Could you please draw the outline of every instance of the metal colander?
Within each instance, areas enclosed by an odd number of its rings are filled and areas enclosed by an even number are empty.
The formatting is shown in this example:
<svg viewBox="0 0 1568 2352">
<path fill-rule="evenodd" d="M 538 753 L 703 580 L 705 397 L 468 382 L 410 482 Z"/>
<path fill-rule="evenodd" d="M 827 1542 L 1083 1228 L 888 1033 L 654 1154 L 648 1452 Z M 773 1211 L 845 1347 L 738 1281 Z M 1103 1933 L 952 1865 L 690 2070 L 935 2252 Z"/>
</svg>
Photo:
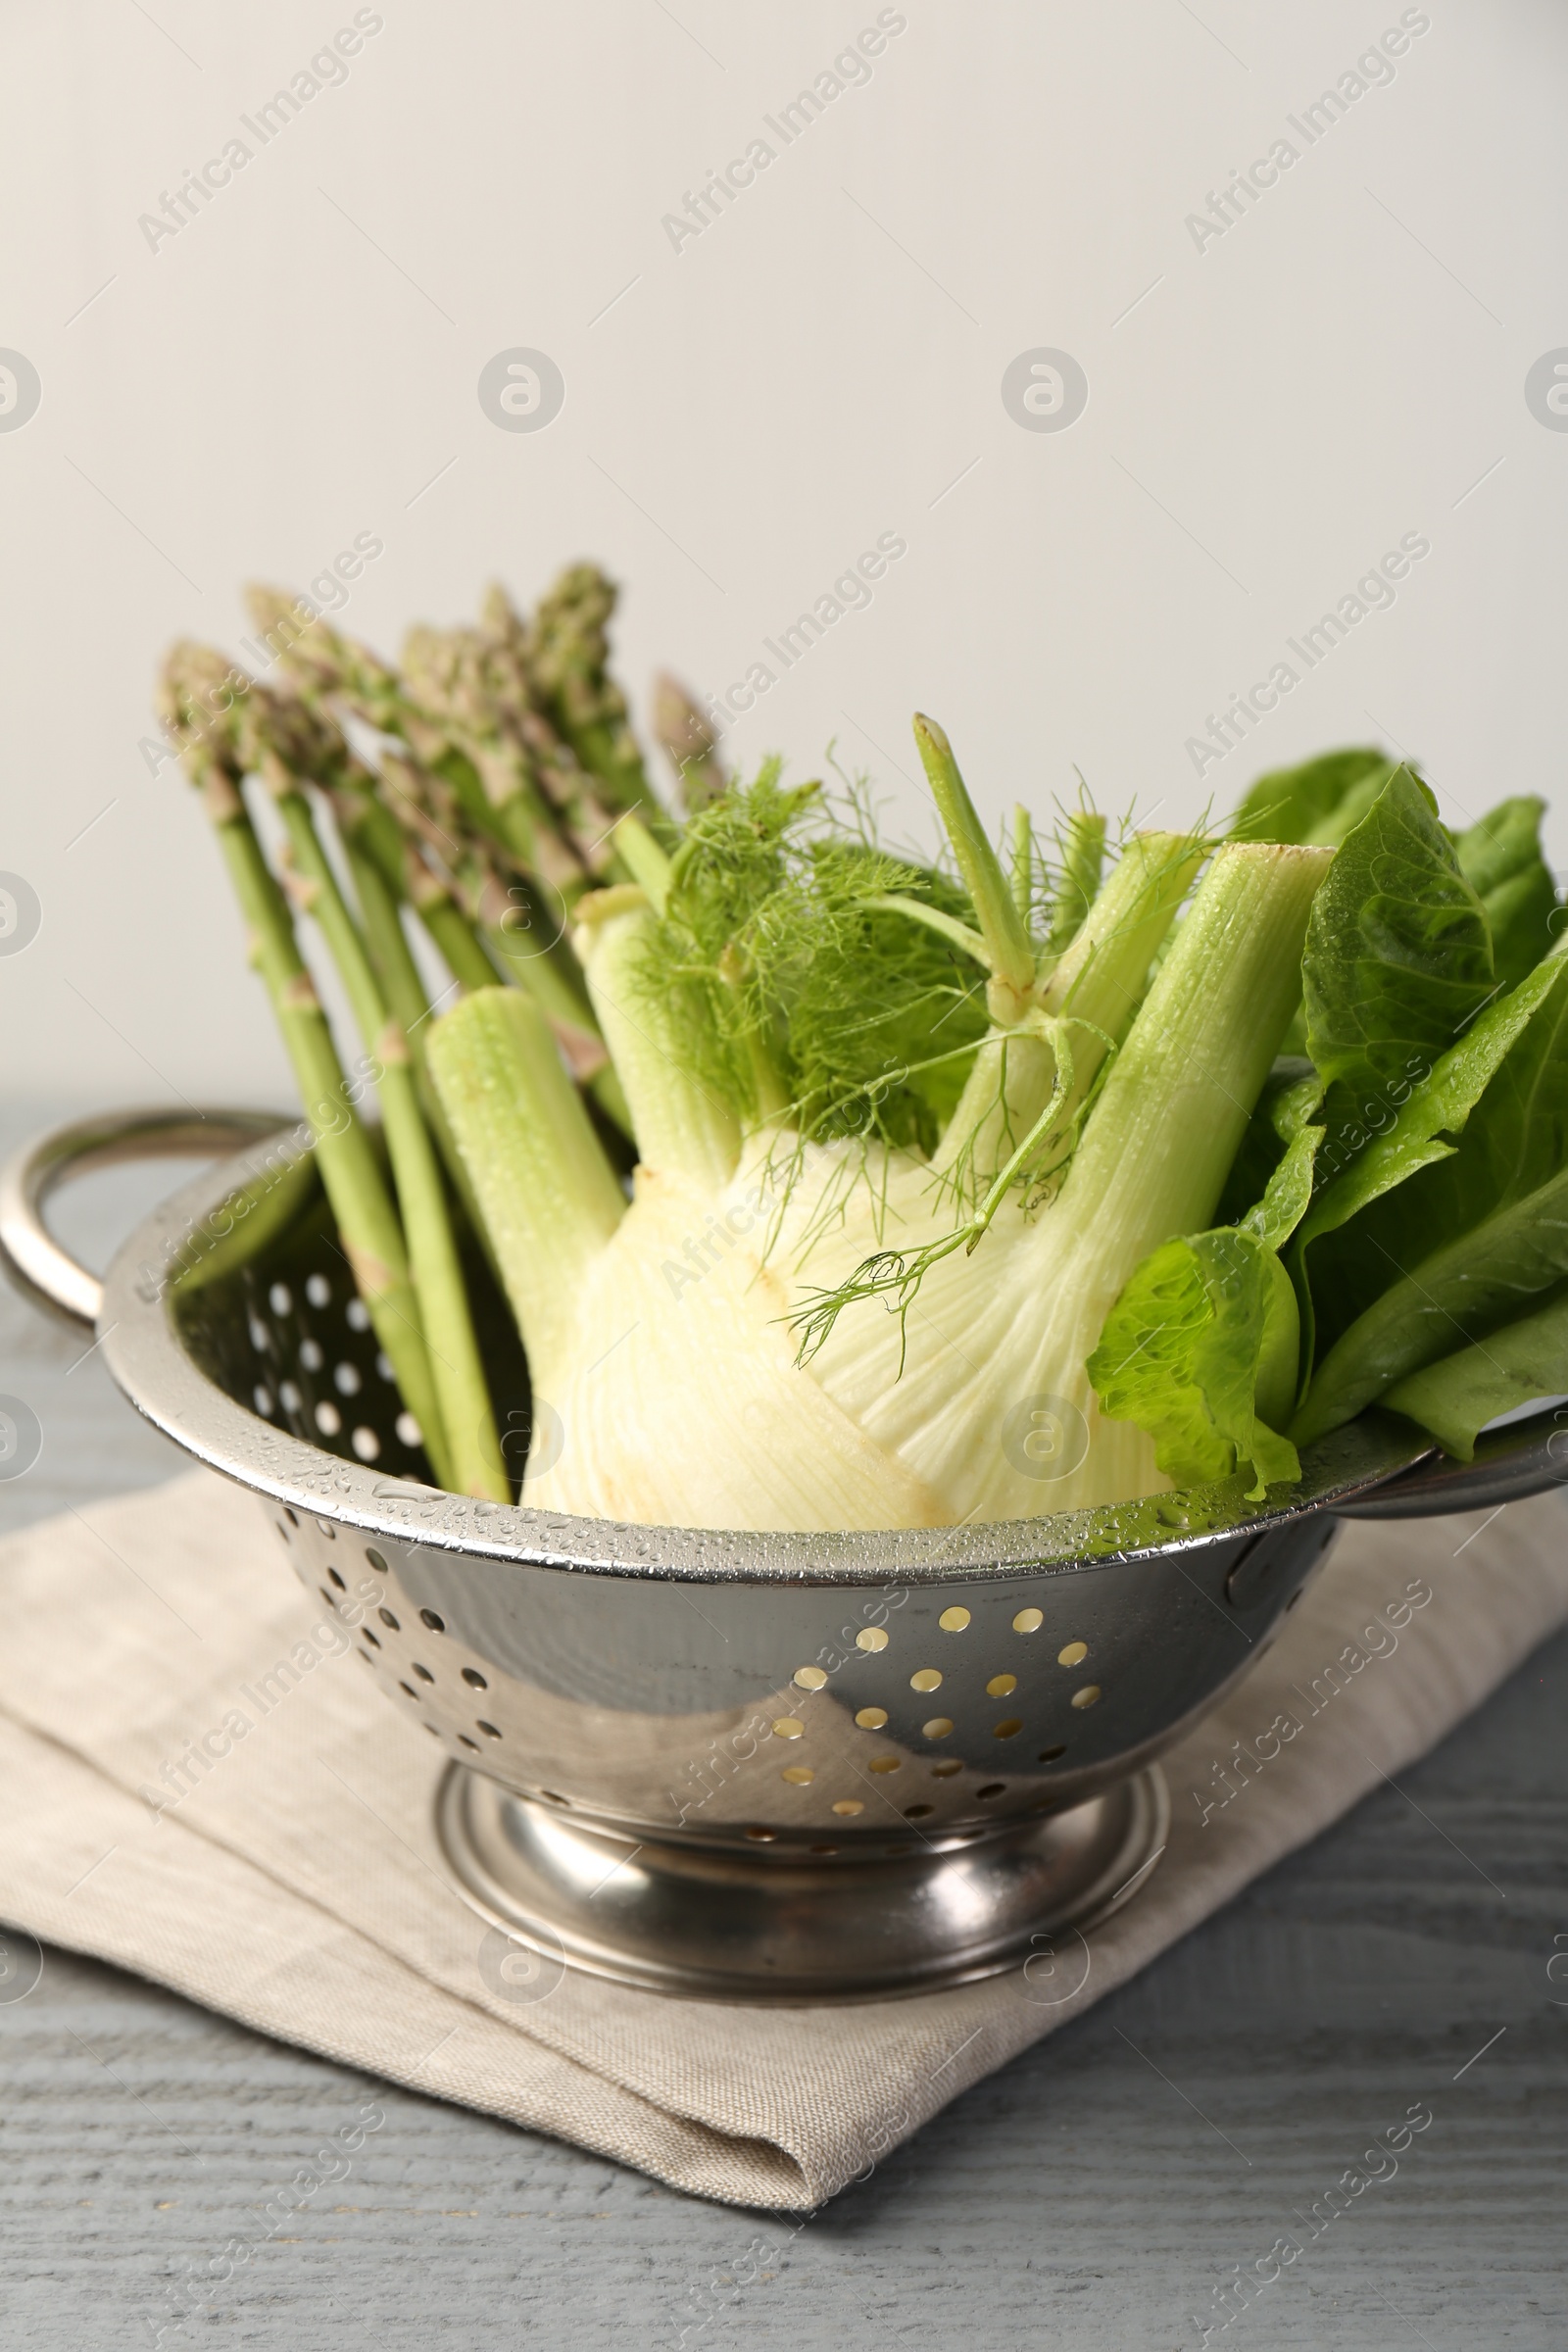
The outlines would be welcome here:
<svg viewBox="0 0 1568 2352">
<path fill-rule="evenodd" d="M 136 1112 L 59 1131 L 22 1152 L 0 1179 L 0 1257 L 32 1297 L 98 1329 L 109 1367 L 135 1405 L 190 1452 L 258 1494 L 301 1579 L 349 1627 L 366 1669 L 451 1759 L 437 1797 L 440 1837 L 456 1885 L 480 1913 L 566 1965 L 689 1994 L 791 2000 L 866 1997 L 950 1984 L 1016 1965 L 1042 1932 L 1090 1922 L 1138 1891 L 1163 1845 L 1168 1806 L 1154 1758 L 1250 1667 L 1327 1555 L 1342 1516 L 1436 1513 L 1505 1501 L 1562 1477 L 1568 1437 L 1547 1413 L 1484 1443 L 1473 1466 L 1449 1464 L 1395 1417 L 1368 1413 L 1304 1458 L 1301 1484 L 1281 1506 L 1248 1504 L 1237 1482 L 1122 1506 L 979 1528 L 786 1537 L 626 1526 L 440 1494 L 348 1274 L 305 1133 L 249 1113 L 193 1119 Z M 110 1158 L 228 1150 L 248 1148 L 164 1203 L 122 1248 L 102 1291 L 47 1234 L 42 1203 L 62 1176 Z M 533 1420 L 526 1365 L 505 1305 L 478 1258 L 469 1270 L 506 1460 L 520 1477 Z"/>
</svg>

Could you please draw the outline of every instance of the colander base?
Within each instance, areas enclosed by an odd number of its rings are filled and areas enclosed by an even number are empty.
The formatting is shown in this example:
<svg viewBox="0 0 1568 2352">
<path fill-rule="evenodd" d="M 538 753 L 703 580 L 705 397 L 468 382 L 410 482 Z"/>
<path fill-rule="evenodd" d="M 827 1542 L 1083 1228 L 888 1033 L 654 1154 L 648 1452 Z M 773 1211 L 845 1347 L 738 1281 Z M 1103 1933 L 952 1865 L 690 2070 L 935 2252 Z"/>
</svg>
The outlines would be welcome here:
<svg viewBox="0 0 1568 2352">
<path fill-rule="evenodd" d="M 970 1845 L 850 1862 L 787 1860 L 655 1842 L 636 1844 L 590 1833 L 466 1766 L 450 1766 L 435 1801 L 437 1836 L 459 1890 L 479 1915 L 537 1953 L 546 1966 L 525 1976 L 534 1988 L 564 1967 L 678 1997 L 795 2004 L 881 1998 L 936 1989 L 1013 1969 L 1021 1973 L 1020 1996 L 1048 2007 L 1072 1997 L 1092 1963 L 1084 1934 L 1147 1886 L 1166 1841 L 1171 1807 L 1162 1774 L 1152 1765 L 1077 1807 L 999 1831 Z"/>
</svg>

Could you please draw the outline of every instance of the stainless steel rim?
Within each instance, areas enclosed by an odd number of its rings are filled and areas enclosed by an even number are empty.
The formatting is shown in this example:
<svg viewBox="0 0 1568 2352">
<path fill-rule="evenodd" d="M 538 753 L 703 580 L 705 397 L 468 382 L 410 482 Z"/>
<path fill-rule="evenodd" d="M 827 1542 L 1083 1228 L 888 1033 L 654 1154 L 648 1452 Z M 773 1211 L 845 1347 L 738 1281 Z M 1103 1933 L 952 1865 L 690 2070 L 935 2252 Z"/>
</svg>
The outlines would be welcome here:
<svg viewBox="0 0 1568 2352">
<path fill-rule="evenodd" d="M 61 1185 L 97 1168 L 129 1161 L 167 1156 L 226 1158 L 290 1124 L 282 1114 L 240 1109 L 173 1112 L 160 1106 L 109 1113 L 73 1122 L 32 1140 L 0 1167 L 0 1265 L 14 1286 L 35 1305 L 85 1332 L 94 1329 L 102 1310 L 103 1284 L 49 1232 L 44 1213 L 49 1197 Z"/>
</svg>

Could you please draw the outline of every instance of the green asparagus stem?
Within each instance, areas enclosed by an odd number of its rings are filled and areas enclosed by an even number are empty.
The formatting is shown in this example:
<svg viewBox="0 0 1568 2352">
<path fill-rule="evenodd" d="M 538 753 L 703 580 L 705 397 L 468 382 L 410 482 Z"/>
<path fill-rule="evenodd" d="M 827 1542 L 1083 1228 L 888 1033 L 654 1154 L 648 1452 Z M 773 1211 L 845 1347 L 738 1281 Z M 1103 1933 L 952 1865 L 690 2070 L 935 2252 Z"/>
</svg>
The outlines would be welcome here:
<svg viewBox="0 0 1568 2352">
<path fill-rule="evenodd" d="M 489 1256 L 488 1235 L 469 1185 L 467 1174 L 425 1066 L 424 1054 L 433 1010 L 404 931 L 399 901 L 379 861 L 347 830 L 340 814 L 338 828 L 365 925 L 368 948 L 394 1016 L 402 1025 L 412 1053 L 420 1106 L 435 1141 L 448 1175 L 462 1202 L 470 1232 Z M 340 792 L 331 797 L 335 813 L 347 800 L 350 818 L 355 805 L 352 797 Z M 488 977 L 480 985 L 494 985 Z M 459 988 L 455 980 L 449 995 Z"/>
<path fill-rule="evenodd" d="M 267 987 L 314 1135 L 321 1175 L 346 1258 L 406 1403 L 422 1431 L 439 1425 L 439 1405 L 400 1224 L 369 1137 L 355 1112 L 353 1092 L 346 1080 L 310 975 L 298 949 L 286 901 L 267 865 L 241 796 L 242 771 L 213 715 L 213 661 L 197 648 L 181 644 L 171 653 L 161 685 L 158 712 L 177 748 L 186 776 L 199 788 L 250 932 L 252 960 Z M 217 678 L 226 680 L 229 665 L 217 662 Z"/>
<path fill-rule="evenodd" d="M 494 985 L 497 974 L 472 923 L 456 902 L 452 891 L 432 868 L 425 853 L 426 833 L 416 768 L 411 762 L 389 754 L 383 760 L 380 778 L 382 796 L 360 837 L 376 858 L 389 884 L 397 880 L 425 930 L 460 986 L 466 991 Z M 391 843 L 385 841 L 383 819 L 394 826 Z"/>
<path fill-rule="evenodd" d="M 498 973 L 529 991 L 546 1008 L 574 1071 L 606 1116 L 629 1136 L 631 1119 L 619 1080 L 610 1064 L 566 928 L 572 907 L 592 879 L 621 874 L 611 818 L 573 756 L 531 703 L 524 626 L 497 588 L 487 596 L 483 631 L 412 630 L 408 641 L 409 686 L 368 652 L 318 619 L 302 624 L 297 607 L 275 590 L 251 589 L 250 611 L 313 708 L 339 703 L 383 733 L 401 737 L 410 754 L 388 753 L 381 760 L 381 798 L 365 820 L 364 840 L 391 883 L 396 879 L 383 830 L 389 815 L 407 844 L 401 886 L 455 977 L 467 991 L 493 985 Z M 431 869 L 431 858 L 450 873 L 467 902 L 466 909 Z"/>
<path fill-rule="evenodd" d="M 296 901 L 320 924 L 368 1050 L 378 1069 L 377 1090 L 436 1395 L 434 1424 L 421 1421 L 427 1452 L 443 1485 L 454 1492 L 506 1502 L 510 1496 L 435 1149 L 420 1111 L 407 1032 L 393 1013 L 317 830 L 309 799 L 284 753 L 305 760 L 312 747 L 263 688 L 256 687 L 241 710 L 241 753 L 271 793 L 288 837 Z"/>
<path fill-rule="evenodd" d="M 402 663 L 411 699 L 442 731 L 461 761 L 444 759 L 437 763 L 456 791 L 466 818 L 554 893 L 579 895 L 591 879 L 584 859 L 555 824 L 553 812 L 540 795 L 527 758 L 486 673 L 484 641 L 474 632 L 418 626 L 407 633 Z"/>
<path fill-rule="evenodd" d="M 388 803 L 405 829 L 412 855 L 431 851 L 457 868 L 467 911 L 427 887 L 416 906 L 457 977 L 469 989 L 493 985 L 498 972 L 536 998 L 552 1021 L 574 1073 L 608 1118 L 630 1136 L 630 1117 L 623 1091 L 606 1051 L 580 967 L 565 928 L 572 901 L 524 872 L 518 860 L 504 867 L 505 845 L 462 830 L 473 794 L 453 786 L 443 798 L 442 788 L 463 766 L 448 760 L 440 772 L 392 754 L 382 761 L 382 783 Z"/>
<path fill-rule="evenodd" d="M 466 988 L 493 985 L 495 973 L 471 930 L 430 865 L 412 823 L 408 774 L 390 758 L 384 765 L 385 803 L 375 797 L 377 780 L 356 762 L 346 763 L 344 788 L 333 803 L 341 834 L 375 861 L 390 889 L 409 901 L 456 979 Z M 270 652 L 321 723 L 335 725 L 334 708 L 344 707 L 383 733 L 395 731 L 405 707 L 399 679 L 366 648 L 332 630 L 324 618 L 303 616 L 299 602 L 274 589 L 254 585 L 246 593 L 252 619 Z"/>
<path fill-rule="evenodd" d="M 564 571 L 540 603 L 529 646 L 530 674 L 548 719 L 570 745 L 583 766 L 597 777 L 615 812 L 634 808 L 656 837 L 670 838 L 671 830 L 649 784 L 630 725 L 625 698 L 608 670 L 608 625 L 619 592 L 598 567 L 582 563 Z"/>
<path fill-rule="evenodd" d="M 376 798 L 377 779 L 340 744 L 340 773 L 326 791 L 366 928 L 371 959 L 393 1014 L 401 1024 L 411 1046 L 420 1104 L 473 1231 L 483 1247 L 486 1236 L 466 1188 L 466 1177 L 423 1070 L 422 1054 L 431 1007 L 403 926 L 401 906 L 410 904 L 461 988 L 493 986 L 496 975 L 468 923 L 416 843 L 405 836 L 391 810 Z M 332 722 L 323 703 L 308 705 L 319 728 L 330 731 Z"/>
<path fill-rule="evenodd" d="M 691 814 L 724 794 L 731 780 L 717 750 L 717 740 L 711 725 L 679 681 L 665 671 L 654 681 L 653 729 L 673 769 L 683 808 Z"/>
<path fill-rule="evenodd" d="M 609 807 L 595 777 L 581 762 L 541 707 L 530 666 L 532 641 L 528 627 L 498 583 L 488 590 L 481 606 L 481 633 L 487 649 L 486 682 L 506 715 L 507 724 L 526 756 L 540 796 L 553 812 L 592 878 L 603 882 L 625 878 L 617 870 L 612 834 L 616 811 Z"/>
<path fill-rule="evenodd" d="M 428 995 L 404 930 L 398 899 L 376 858 L 346 831 L 340 818 L 338 826 L 372 966 L 389 1009 L 408 1039 L 416 1072 L 421 1064 L 425 1026 L 431 1010 Z M 344 795 L 330 796 L 335 816 L 342 807 Z"/>
<path fill-rule="evenodd" d="M 277 591 L 254 586 L 247 593 L 252 615 L 300 693 L 313 705 L 342 706 L 384 734 L 403 737 L 419 764 L 458 759 L 450 780 L 466 800 L 470 818 L 559 884 L 584 885 L 587 869 L 553 833 L 551 813 L 533 791 L 526 763 L 507 737 L 499 707 L 487 693 L 483 669 L 484 641 L 474 632 L 411 631 L 406 655 L 413 691 L 367 649 L 333 631 L 322 617 L 302 624 L 297 605 Z M 410 810 L 394 809 L 406 825 Z"/>
<path fill-rule="evenodd" d="M 489 592 L 482 631 L 413 630 L 407 644 L 408 683 L 321 619 L 302 620 L 298 605 L 275 591 L 253 587 L 248 596 L 253 616 L 294 682 L 316 710 L 341 705 L 385 735 L 401 738 L 410 756 L 391 751 L 381 760 L 380 796 L 354 831 L 391 885 L 401 887 L 454 976 L 466 991 L 490 987 L 499 973 L 529 992 L 546 1009 L 575 1075 L 608 1119 L 629 1137 L 631 1117 L 620 1081 L 610 1062 L 566 928 L 574 904 L 592 882 L 625 874 L 614 845 L 615 822 L 573 755 L 531 702 L 524 628 L 499 589 Z M 389 818 L 404 838 L 400 872 L 384 835 Z M 460 887 L 466 908 L 431 866 L 432 858 Z"/>
</svg>

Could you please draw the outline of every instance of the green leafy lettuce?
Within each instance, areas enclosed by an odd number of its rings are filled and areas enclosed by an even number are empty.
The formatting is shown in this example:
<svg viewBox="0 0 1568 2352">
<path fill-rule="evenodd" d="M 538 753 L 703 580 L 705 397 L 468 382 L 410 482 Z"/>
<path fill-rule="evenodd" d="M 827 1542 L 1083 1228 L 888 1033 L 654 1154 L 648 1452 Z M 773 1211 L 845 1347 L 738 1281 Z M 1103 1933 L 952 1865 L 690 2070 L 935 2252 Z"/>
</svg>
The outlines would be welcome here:
<svg viewBox="0 0 1568 2352">
<path fill-rule="evenodd" d="M 1313 1203 L 1296 1245 L 1301 1260 L 1322 1236 L 1308 1262 L 1313 1295 L 1336 1300 L 1337 1335 L 1321 1352 L 1295 1428 L 1301 1442 L 1339 1425 L 1397 1380 L 1500 1325 L 1568 1271 L 1568 961 L 1554 955 L 1489 1009 L 1403 1105 L 1393 1130 Z"/>
<path fill-rule="evenodd" d="M 1459 868 L 1480 897 L 1492 935 L 1496 977 L 1507 986 L 1515 985 L 1551 947 L 1557 904 L 1555 886 L 1541 850 L 1540 825 L 1546 805 L 1536 797 L 1510 798 L 1454 839 Z"/>
<path fill-rule="evenodd" d="M 1383 1397 L 1383 1403 L 1419 1423 L 1459 1460 L 1472 1460 L 1477 1435 L 1490 1421 L 1540 1398 L 1568 1395 L 1568 1293 L 1555 1293 L 1545 1304 L 1396 1384 Z"/>
<path fill-rule="evenodd" d="M 1145 1261 L 1121 1295 L 1090 1368 L 1103 1410 L 1149 1429 L 1166 1473 L 1187 1484 L 1250 1462 L 1259 1483 L 1292 1474 L 1293 1446 L 1318 1439 L 1380 1397 L 1466 1454 L 1484 1421 L 1534 1395 L 1568 1392 L 1568 1308 L 1541 1304 L 1568 1275 L 1568 959 L 1549 953 L 1555 895 L 1539 850 L 1540 802 L 1512 800 L 1457 838 L 1440 823 L 1431 791 L 1408 769 L 1354 751 L 1258 780 L 1238 821 L 1261 831 L 1270 815 L 1280 837 L 1331 839 L 1348 808 L 1357 810 L 1313 906 L 1302 963 L 1306 1058 L 1279 1062 L 1233 1167 L 1216 1232 L 1171 1240 Z M 1298 1315 L 1292 1329 L 1298 1407 L 1280 1401 L 1286 1322 L 1269 1301 L 1285 1278 L 1283 1252 Z"/>
<path fill-rule="evenodd" d="M 1087 1368 L 1105 1414 L 1135 1421 L 1154 1438 L 1158 1466 L 1181 1484 L 1226 1479 L 1245 1464 L 1253 1473 L 1252 1495 L 1260 1499 L 1268 1484 L 1299 1476 L 1295 1446 L 1270 1424 L 1287 1419 L 1293 1398 L 1298 1341 L 1295 1293 L 1277 1257 L 1265 1243 L 1242 1228 L 1223 1228 L 1164 1244 L 1146 1258 L 1119 1297 Z"/>
<path fill-rule="evenodd" d="M 1337 847 L 1371 806 L 1396 766 L 1380 749 L 1368 747 L 1337 751 L 1293 767 L 1269 771 L 1254 782 L 1234 818 L 1231 831 L 1240 839 Z"/>
</svg>

